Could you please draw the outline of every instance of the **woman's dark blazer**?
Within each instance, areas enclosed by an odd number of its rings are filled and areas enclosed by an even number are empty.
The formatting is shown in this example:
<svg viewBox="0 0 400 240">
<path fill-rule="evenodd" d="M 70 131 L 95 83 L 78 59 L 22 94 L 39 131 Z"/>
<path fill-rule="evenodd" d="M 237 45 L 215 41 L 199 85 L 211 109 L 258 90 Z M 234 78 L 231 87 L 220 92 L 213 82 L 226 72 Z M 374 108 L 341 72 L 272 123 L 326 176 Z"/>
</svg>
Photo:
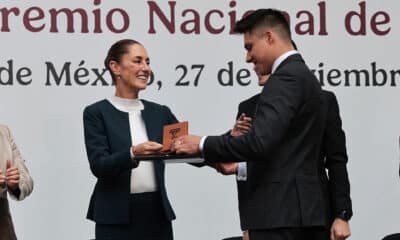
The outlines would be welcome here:
<svg viewBox="0 0 400 240">
<path fill-rule="evenodd" d="M 130 189 L 131 169 L 138 166 L 131 161 L 130 148 L 132 146 L 128 113 L 118 110 L 107 100 L 101 100 L 85 108 L 83 115 L 85 144 L 91 171 L 97 177 L 97 182 L 90 200 L 87 218 L 94 221 L 99 224 L 127 224 L 136 216 L 130 216 L 129 206 L 130 202 Z M 141 113 L 144 120 L 149 141 L 154 141 L 162 144 L 163 126 L 177 122 L 176 118 L 168 107 L 151 102 L 143 100 L 144 108 Z M 173 211 L 167 196 L 164 180 L 164 170 L 165 166 L 162 161 L 154 161 L 156 181 L 157 185 L 160 194 L 167 219 L 171 220 L 175 219 L 175 215 Z"/>
</svg>

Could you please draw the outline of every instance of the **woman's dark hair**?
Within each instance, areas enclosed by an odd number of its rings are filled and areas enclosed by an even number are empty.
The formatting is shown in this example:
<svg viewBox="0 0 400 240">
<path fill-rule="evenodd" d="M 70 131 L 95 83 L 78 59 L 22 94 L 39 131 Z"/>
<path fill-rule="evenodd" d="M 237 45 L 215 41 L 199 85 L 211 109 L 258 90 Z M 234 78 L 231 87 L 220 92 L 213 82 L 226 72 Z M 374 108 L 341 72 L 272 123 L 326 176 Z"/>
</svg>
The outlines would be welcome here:
<svg viewBox="0 0 400 240">
<path fill-rule="evenodd" d="M 141 43 L 135 40 L 129 39 L 124 39 L 116 42 L 111 46 L 104 61 L 105 68 L 110 72 L 114 85 L 116 80 L 114 74 L 111 70 L 108 64 L 112 61 L 116 61 L 114 62 L 120 63 L 122 55 L 126 54 L 128 51 L 128 46 L 136 44 L 142 45 Z"/>
</svg>

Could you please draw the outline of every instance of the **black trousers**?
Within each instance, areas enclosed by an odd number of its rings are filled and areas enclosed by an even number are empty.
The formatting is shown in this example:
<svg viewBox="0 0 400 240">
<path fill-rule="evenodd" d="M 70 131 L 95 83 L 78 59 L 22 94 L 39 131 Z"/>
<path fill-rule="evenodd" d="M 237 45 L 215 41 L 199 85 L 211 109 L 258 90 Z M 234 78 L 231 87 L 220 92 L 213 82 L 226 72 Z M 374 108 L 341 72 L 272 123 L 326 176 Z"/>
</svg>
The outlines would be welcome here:
<svg viewBox="0 0 400 240">
<path fill-rule="evenodd" d="M 153 192 L 151 193 L 147 193 L 131 194 L 130 205 L 131 222 L 128 224 L 96 224 L 96 240 L 173 240 L 172 222 L 166 219 L 159 192 Z"/>
<path fill-rule="evenodd" d="M 302 227 L 300 228 L 283 228 L 263 230 L 249 230 L 249 238 L 252 240 L 330 240 L 330 229 L 323 227 Z"/>
<path fill-rule="evenodd" d="M 15 240 L 17 239 L 15 233 L 9 209 L 9 206 L 7 198 L 0 198 L 0 240 Z"/>
</svg>

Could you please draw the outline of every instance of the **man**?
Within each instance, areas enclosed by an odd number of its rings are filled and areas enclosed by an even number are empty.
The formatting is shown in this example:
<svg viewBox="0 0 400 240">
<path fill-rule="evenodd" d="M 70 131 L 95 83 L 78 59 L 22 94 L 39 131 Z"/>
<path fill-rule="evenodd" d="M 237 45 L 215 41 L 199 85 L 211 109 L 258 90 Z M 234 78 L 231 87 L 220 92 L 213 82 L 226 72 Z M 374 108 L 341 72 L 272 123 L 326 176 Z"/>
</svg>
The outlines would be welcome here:
<svg viewBox="0 0 400 240">
<path fill-rule="evenodd" d="M 305 64 L 301 56 L 293 47 L 288 23 L 281 12 L 273 9 L 261 9 L 256 11 L 237 22 L 235 28 L 236 32 L 244 34 L 245 47 L 247 51 L 246 61 L 253 63 L 256 71 L 263 75 L 271 74 L 259 97 L 252 126 L 249 132 L 241 136 L 233 137 L 229 135 L 201 137 L 197 136 L 185 136 L 178 139 L 171 147 L 178 153 L 192 154 L 201 151 L 207 163 L 223 161 L 264 161 L 263 166 L 248 171 L 253 173 L 247 177 L 248 189 L 248 198 L 253 204 L 249 206 L 254 217 L 248 223 L 249 235 L 251 240 L 266 239 L 270 240 L 281 239 L 322 239 L 326 233 L 324 227 L 327 222 L 327 208 L 323 200 L 322 182 L 318 175 L 319 169 L 321 142 L 324 129 L 321 89 L 318 81 Z"/>
<path fill-rule="evenodd" d="M 330 240 L 337 240 L 346 239 L 350 234 L 350 229 L 348 222 L 352 216 L 352 206 L 350 196 L 350 187 L 346 165 L 348 160 L 347 156 L 345 134 L 342 128 L 342 124 L 340 116 L 338 103 L 334 93 L 327 91 L 323 91 L 323 94 L 326 112 L 325 117 L 325 129 L 322 142 L 320 168 L 320 175 L 323 180 L 324 184 L 326 202 L 329 207 L 329 213 L 330 221 L 333 221 L 330 231 Z M 329 170 L 327 177 L 325 169 Z"/>
<path fill-rule="evenodd" d="M 348 222 L 352 214 L 350 194 L 350 186 L 346 167 L 347 157 L 345 142 L 345 135 L 341 125 L 341 121 L 338 104 L 334 93 L 327 91 L 323 91 L 324 100 L 326 112 L 326 123 L 321 152 L 321 159 L 320 176 L 323 180 L 324 184 L 324 200 L 329 207 L 328 209 L 329 223 L 325 228 L 330 229 L 330 239 L 335 240 L 346 239 L 350 234 L 350 228 Z M 253 217 L 252 213 L 248 211 L 252 203 L 247 198 L 247 191 L 249 191 L 246 181 L 247 174 L 251 175 L 251 172 L 247 173 L 247 168 L 246 163 L 240 163 L 240 168 L 238 163 L 218 163 L 213 166 L 224 175 L 238 174 L 237 182 L 240 218 L 242 230 L 248 229 L 247 222 Z M 251 118 L 254 114 L 256 104 L 259 94 L 239 103 L 239 110 L 237 116 L 237 120 L 231 132 L 231 136 L 238 136 L 247 132 L 251 127 Z M 262 162 L 248 162 L 249 169 L 255 168 L 259 165 L 265 164 Z M 268 76 L 259 76 L 259 85 L 262 86 L 268 78 Z M 327 177 L 325 169 L 329 170 Z M 245 230 L 243 234 L 248 234 Z"/>
<path fill-rule="evenodd" d="M 0 240 L 16 240 L 16 237 L 10 213 L 7 197 L 7 192 L 14 200 L 22 200 L 31 193 L 33 186 L 33 182 L 26 167 L 14 140 L 8 128 L 4 125 L 0 125 Z"/>
</svg>

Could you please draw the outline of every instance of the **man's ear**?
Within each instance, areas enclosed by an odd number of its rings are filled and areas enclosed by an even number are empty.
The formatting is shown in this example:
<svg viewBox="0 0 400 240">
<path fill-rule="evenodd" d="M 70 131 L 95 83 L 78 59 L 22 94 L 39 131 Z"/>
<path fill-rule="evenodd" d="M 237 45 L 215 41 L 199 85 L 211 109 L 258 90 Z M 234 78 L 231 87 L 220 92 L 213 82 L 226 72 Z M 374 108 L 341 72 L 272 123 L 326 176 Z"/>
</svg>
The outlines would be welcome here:
<svg viewBox="0 0 400 240">
<path fill-rule="evenodd" d="M 266 31 L 265 32 L 264 37 L 266 42 L 270 45 L 274 42 L 274 33 L 272 31 L 268 30 Z"/>
</svg>

